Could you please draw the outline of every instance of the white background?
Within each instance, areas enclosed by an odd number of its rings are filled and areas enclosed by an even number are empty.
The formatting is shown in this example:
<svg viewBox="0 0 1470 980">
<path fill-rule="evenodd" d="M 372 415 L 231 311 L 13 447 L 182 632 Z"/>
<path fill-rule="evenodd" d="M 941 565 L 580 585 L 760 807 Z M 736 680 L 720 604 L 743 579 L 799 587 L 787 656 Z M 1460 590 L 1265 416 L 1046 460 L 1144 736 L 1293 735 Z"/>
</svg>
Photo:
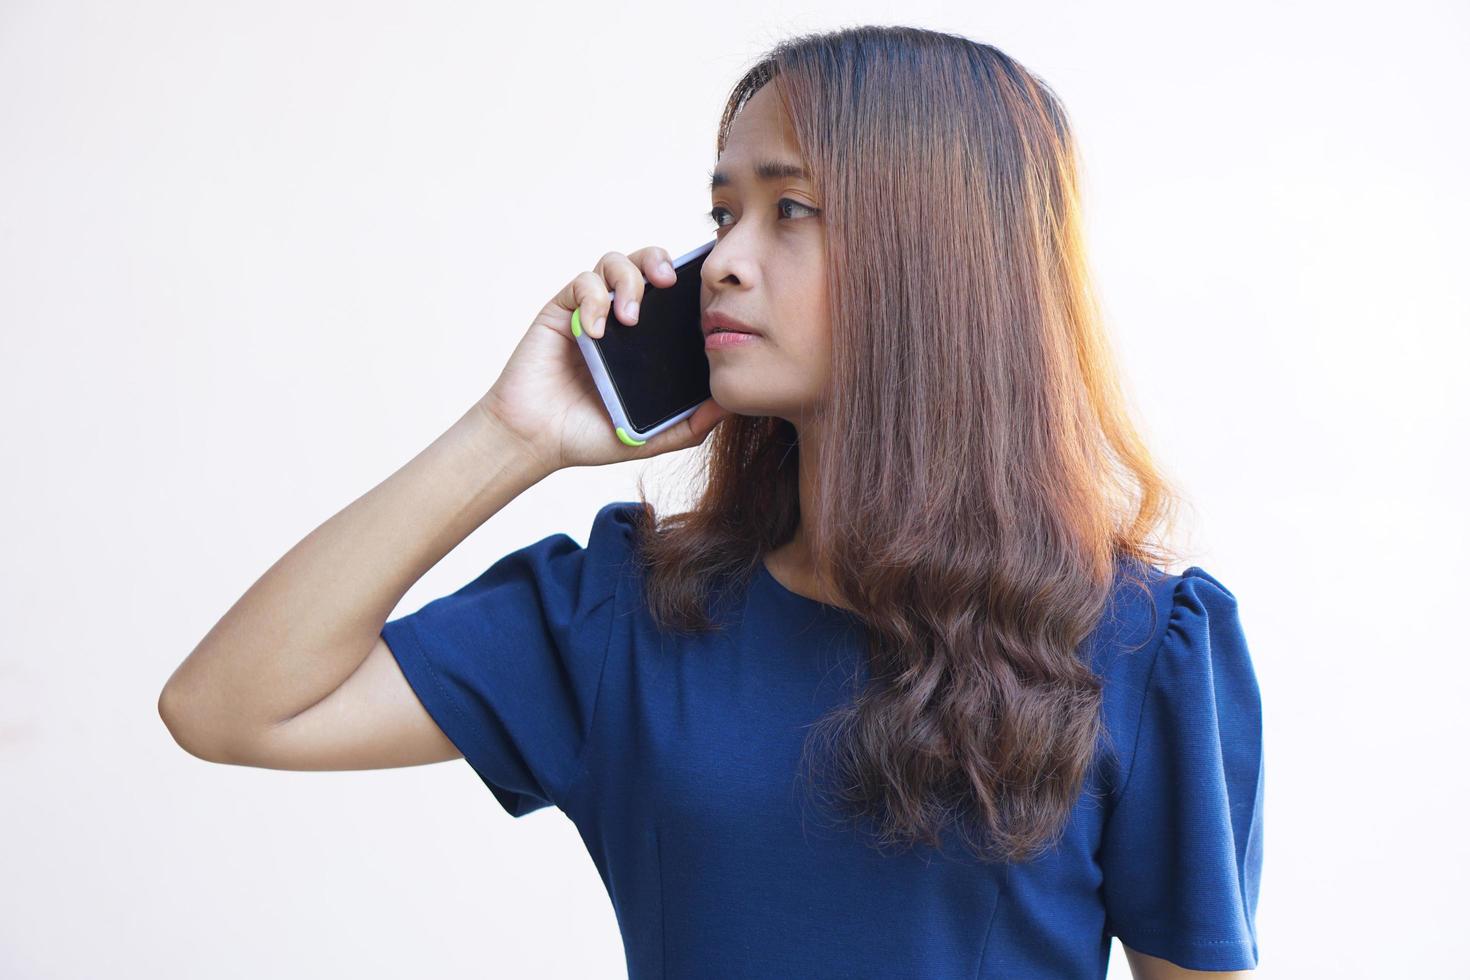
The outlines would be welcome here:
<svg viewBox="0 0 1470 980">
<path fill-rule="evenodd" d="M 613 908 L 572 824 L 554 808 L 512 821 L 464 762 L 372 772 L 296 773 L 207 765 L 176 747 L 155 711 L 162 682 L 237 597 L 292 544 L 418 453 L 489 387 L 537 308 L 606 251 L 661 245 L 677 256 L 709 237 L 707 182 L 720 108 L 739 73 L 786 33 L 869 22 L 935 27 L 997 45 L 1049 81 L 1068 105 L 1082 143 L 1093 255 L 1115 340 L 1152 449 L 1193 500 L 1191 557 L 1237 593 L 1263 692 L 1267 755 L 1265 862 L 1258 920 L 1264 977 L 1460 977 L 1467 959 L 1465 510 L 1467 315 L 1467 14 L 1464 5 L 936 3 L 722 4 L 1 3 L 0 10 L 0 357 L 4 452 L 0 754 L 0 975 L 10 977 L 625 976 Z M 404 598 L 399 614 L 462 585 L 500 555 L 558 530 L 583 541 L 601 503 L 634 498 L 641 470 L 662 508 L 683 504 L 684 455 L 559 473 L 518 499 L 428 573 Z M 1112 977 L 1128 975 L 1116 944 Z"/>
</svg>

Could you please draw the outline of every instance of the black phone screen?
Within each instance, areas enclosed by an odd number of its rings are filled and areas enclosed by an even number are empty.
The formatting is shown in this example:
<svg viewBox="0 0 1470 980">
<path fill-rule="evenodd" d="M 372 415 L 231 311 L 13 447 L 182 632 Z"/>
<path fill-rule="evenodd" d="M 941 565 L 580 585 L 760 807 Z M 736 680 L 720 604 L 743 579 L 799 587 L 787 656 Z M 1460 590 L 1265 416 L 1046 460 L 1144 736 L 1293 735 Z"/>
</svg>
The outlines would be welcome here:
<svg viewBox="0 0 1470 980">
<path fill-rule="evenodd" d="M 700 319 L 701 269 L 708 251 L 676 269 L 677 283 L 663 289 L 645 281 L 636 324 L 624 324 L 617 314 L 620 305 L 616 297 L 601 339 L 595 342 L 632 425 L 643 431 L 710 398 L 709 367 Z"/>
</svg>

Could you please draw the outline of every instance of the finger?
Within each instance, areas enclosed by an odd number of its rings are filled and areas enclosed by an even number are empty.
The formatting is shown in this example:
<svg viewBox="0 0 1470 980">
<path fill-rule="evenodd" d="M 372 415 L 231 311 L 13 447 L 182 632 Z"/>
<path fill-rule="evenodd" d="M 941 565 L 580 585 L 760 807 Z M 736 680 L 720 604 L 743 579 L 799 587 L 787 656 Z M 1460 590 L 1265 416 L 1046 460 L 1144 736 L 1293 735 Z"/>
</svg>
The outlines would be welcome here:
<svg viewBox="0 0 1470 980">
<path fill-rule="evenodd" d="M 579 327 L 594 338 L 600 338 L 605 330 L 605 320 L 611 301 L 603 277 L 594 271 L 584 271 L 571 280 L 555 298 L 555 302 L 570 313 L 576 310 Z"/>
<path fill-rule="evenodd" d="M 613 316 L 623 325 L 636 324 L 638 305 L 641 299 L 644 280 L 640 270 L 627 255 L 619 252 L 607 252 L 594 268 L 604 279 L 608 288 L 615 294 L 611 308 Z"/>
<path fill-rule="evenodd" d="M 613 310 L 622 324 L 637 323 L 639 305 L 642 301 L 647 281 L 658 287 L 669 287 L 678 279 L 667 250 L 650 245 L 627 256 L 618 252 L 605 253 L 597 268 L 604 276 L 614 295 Z"/>
<path fill-rule="evenodd" d="M 692 432 L 697 435 L 697 440 L 701 440 L 722 421 L 734 413 L 720 405 L 712 397 L 701 404 L 693 415 L 687 420 Z"/>
<path fill-rule="evenodd" d="M 645 277 L 656 286 L 663 288 L 673 285 L 677 280 L 677 273 L 672 264 L 672 258 L 667 250 L 650 245 L 633 253 L 628 257 L 642 272 Z"/>
<path fill-rule="evenodd" d="M 655 455 L 699 445 L 706 439 L 718 424 L 734 413 L 717 404 L 712 397 L 702 403 L 690 417 L 684 420 L 672 429 L 658 435 L 643 448 L 646 455 Z"/>
</svg>

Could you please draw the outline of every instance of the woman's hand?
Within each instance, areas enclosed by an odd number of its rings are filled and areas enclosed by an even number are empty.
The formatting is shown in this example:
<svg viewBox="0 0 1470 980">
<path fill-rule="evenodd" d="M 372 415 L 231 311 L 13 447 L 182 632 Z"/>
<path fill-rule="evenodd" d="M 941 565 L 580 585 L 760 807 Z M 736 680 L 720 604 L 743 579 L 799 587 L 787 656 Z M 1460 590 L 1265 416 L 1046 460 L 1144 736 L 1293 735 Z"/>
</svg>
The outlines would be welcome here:
<svg viewBox="0 0 1470 980">
<path fill-rule="evenodd" d="M 545 464 L 548 473 L 572 466 L 591 466 L 651 457 L 700 444 L 728 412 L 709 398 L 688 418 L 635 448 L 620 441 L 571 330 L 572 311 L 579 310 L 580 328 L 596 339 L 611 329 L 637 329 L 635 315 L 627 307 L 642 300 L 646 279 L 661 288 L 673 285 L 677 278 L 666 250 L 648 246 L 629 255 L 608 251 L 591 271 L 579 273 L 541 309 L 480 405 Z M 610 292 L 616 292 L 617 310 L 611 311 Z"/>
</svg>

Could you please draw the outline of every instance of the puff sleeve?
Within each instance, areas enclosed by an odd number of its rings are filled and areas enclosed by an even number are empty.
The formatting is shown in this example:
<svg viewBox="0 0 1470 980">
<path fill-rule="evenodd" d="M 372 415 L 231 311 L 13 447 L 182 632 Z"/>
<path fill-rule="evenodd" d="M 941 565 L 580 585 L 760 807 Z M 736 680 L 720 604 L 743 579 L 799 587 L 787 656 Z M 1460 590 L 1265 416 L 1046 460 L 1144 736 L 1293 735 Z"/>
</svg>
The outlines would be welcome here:
<svg viewBox="0 0 1470 980">
<path fill-rule="evenodd" d="M 1129 947 L 1195 970 L 1245 970 L 1258 966 L 1255 917 L 1262 860 L 1264 770 L 1260 692 L 1233 594 L 1205 570 L 1192 566 L 1182 573 L 1173 591 L 1171 609 L 1149 671 L 1130 768 L 1105 824 L 1099 856 L 1108 929 Z"/>
<path fill-rule="evenodd" d="M 597 513 L 585 549 L 564 533 L 553 534 L 500 558 L 468 584 L 406 616 L 386 622 L 380 633 L 423 706 L 509 814 L 517 818 L 549 805 L 560 805 L 568 788 L 576 781 L 584 744 L 589 737 L 609 641 L 620 571 L 631 551 L 635 501 L 605 504 Z"/>
</svg>

